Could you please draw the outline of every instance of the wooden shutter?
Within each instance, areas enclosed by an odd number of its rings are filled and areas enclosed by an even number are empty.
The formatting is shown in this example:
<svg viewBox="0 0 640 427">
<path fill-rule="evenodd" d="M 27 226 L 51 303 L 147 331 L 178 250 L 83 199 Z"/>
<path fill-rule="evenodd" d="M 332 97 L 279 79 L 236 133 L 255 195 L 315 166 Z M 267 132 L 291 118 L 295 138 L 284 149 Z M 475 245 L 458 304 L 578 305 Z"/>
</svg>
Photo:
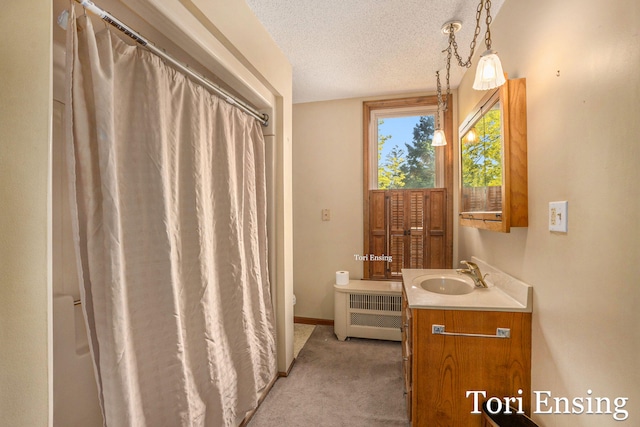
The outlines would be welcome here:
<svg viewBox="0 0 640 427">
<path fill-rule="evenodd" d="M 428 212 L 427 219 L 425 246 L 427 248 L 425 259 L 425 268 L 430 268 L 435 269 L 446 268 L 446 189 L 433 189 L 428 192 L 427 201 L 427 205 L 425 211 Z"/>
<path fill-rule="evenodd" d="M 370 209 L 369 222 L 369 247 L 367 252 L 362 255 L 369 256 L 372 254 L 382 254 L 386 252 L 387 246 L 386 194 L 386 190 L 371 190 L 369 196 Z M 368 261 L 370 279 L 386 279 L 386 263 Z"/>
<path fill-rule="evenodd" d="M 425 268 L 425 262 L 426 222 L 426 218 L 428 214 L 425 209 L 426 190 L 419 191 L 409 190 L 408 193 L 409 197 L 408 206 L 409 213 L 407 226 L 408 232 L 407 242 L 409 246 L 407 261 L 404 266 L 406 268 L 418 269 Z"/>
<path fill-rule="evenodd" d="M 389 226 L 388 225 L 389 246 L 387 254 L 391 256 L 392 261 L 388 265 L 387 278 L 396 278 L 401 277 L 401 270 L 405 263 L 405 256 L 408 252 L 405 236 L 406 224 L 406 219 L 405 192 L 402 190 L 389 190 L 387 193 L 387 199 Z"/>
<path fill-rule="evenodd" d="M 374 279 L 400 279 L 402 268 L 446 268 L 445 260 L 446 250 L 446 189 L 422 189 L 420 190 L 371 190 L 369 196 L 370 233 L 369 238 L 369 278 Z M 371 260 L 375 256 L 391 256 L 391 262 Z"/>
</svg>

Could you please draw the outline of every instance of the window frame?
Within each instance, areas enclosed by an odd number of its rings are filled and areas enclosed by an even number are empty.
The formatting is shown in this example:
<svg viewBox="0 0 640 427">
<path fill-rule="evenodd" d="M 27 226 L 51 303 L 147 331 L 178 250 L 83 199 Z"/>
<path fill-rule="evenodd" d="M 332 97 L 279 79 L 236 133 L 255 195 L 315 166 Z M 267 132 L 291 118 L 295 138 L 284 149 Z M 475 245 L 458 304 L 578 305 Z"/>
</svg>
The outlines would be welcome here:
<svg viewBox="0 0 640 427">
<path fill-rule="evenodd" d="M 369 253 L 370 244 L 369 237 L 370 228 L 369 193 L 373 188 L 374 182 L 377 188 L 377 143 L 372 147 L 372 135 L 377 135 L 377 118 L 384 114 L 391 116 L 395 111 L 403 115 L 407 111 L 414 111 L 436 107 L 438 99 L 436 95 L 425 96 L 379 100 L 363 102 L 363 224 L 364 254 Z M 437 183 L 446 189 L 446 215 L 447 219 L 446 232 L 446 246 L 445 263 L 448 268 L 452 268 L 453 256 L 453 159 L 453 144 L 456 140 L 453 136 L 453 108 L 452 97 L 450 94 L 447 101 L 448 109 L 444 114 L 441 122 L 448 144 L 443 147 L 436 147 L 436 159 L 441 158 L 438 172 Z M 364 261 L 363 268 L 363 279 L 370 279 L 369 261 Z"/>
</svg>

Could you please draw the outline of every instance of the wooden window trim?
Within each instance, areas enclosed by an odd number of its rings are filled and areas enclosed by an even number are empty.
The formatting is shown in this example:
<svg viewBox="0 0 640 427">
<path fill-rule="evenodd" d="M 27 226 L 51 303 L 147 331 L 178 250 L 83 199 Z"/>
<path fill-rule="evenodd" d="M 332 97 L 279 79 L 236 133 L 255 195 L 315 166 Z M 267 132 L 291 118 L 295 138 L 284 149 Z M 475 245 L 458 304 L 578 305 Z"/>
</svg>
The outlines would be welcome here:
<svg viewBox="0 0 640 427">
<path fill-rule="evenodd" d="M 363 255 L 369 252 L 369 231 L 370 221 L 369 202 L 370 178 L 371 174 L 370 165 L 370 147 L 371 113 L 376 110 L 413 107 L 432 107 L 437 104 L 437 95 L 370 101 L 363 102 L 363 190 L 364 222 L 363 226 L 364 236 L 364 246 Z M 454 142 L 453 131 L 452 97 L 450 94 L 447 103 L 449 108 L 443 115 L 442 125 L 448 144 L 443 147 L 435 148 L 439 150 L 444 150 L 444 187 L 447 193 L 446 212 L 446 250 L 445 261 L 447 268 L 452 268 L 453 256 L 453 146 Z M 364 261 L 363 270 L 363 279 L 370 279 L 369 261 Z"/>
</svg>

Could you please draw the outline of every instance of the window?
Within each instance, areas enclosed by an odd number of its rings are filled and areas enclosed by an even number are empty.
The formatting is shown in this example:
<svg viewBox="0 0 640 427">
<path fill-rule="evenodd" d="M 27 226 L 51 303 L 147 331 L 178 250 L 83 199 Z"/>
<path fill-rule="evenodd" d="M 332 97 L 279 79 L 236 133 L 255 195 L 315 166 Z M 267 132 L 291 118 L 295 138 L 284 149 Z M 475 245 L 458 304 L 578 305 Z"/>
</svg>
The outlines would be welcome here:
<svg viewBox="0 0 640 427">
<path fill-rule="evenodd" d="M 441 186 L 442 177 L 437 174 L 442 168 L 442 151 L 437 153 L 435 147 L 431 146 L 435 125 L 435 117 L 436 111 L 432 108 L 423 108 L 399 113 L 392 110 L 380 110 L 372 112 L 371 120 L 373 125 L 370 140 L 371 149 L 377 150 L 377 156 L 371 156 L 372 169 L 378 172 L 371 177 L 374 182 L 371 188 L 384 189 L 403 189 L 436 188 Z"/>
<path fill-rule="evenodd" d="M 437 98 L 434 96 L 370 102 L 364 102 L 364 253 L 368 255 L 364 270 L 364 278 L 379 279 L 400 279 L 402 268 L 445 268 L 452 263 L 452 199 L 452 152 L 451 143 L 444 147 L 432 147 L 431 142 L 435 128 L 435 115 L 437 111 Z M 451 135 L 452 123 L 451 114 L 445 114 L 444 125 L 448 141 L 454 141 Z"/>
</svg>

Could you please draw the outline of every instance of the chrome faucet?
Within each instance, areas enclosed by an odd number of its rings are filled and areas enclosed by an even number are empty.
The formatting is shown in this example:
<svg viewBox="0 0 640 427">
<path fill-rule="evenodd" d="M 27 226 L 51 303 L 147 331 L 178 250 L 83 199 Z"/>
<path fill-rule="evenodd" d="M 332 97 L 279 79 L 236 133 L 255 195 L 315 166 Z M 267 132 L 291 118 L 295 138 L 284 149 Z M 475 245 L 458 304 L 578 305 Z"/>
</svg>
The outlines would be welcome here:
<svg viewBox="0 0 640 427">
<path fill-rule="evenodd" d="M 468 267 L 465 269 L 458 269 L 455 271 L 459 274 L 464 274 L 470 276 L 473 280 L 476 287 L 487 288 L 488 286 L 484 280 L 487 274 L 483 276 L 477 264 L 465 260 L 459 261 Z"/>
</svg>

